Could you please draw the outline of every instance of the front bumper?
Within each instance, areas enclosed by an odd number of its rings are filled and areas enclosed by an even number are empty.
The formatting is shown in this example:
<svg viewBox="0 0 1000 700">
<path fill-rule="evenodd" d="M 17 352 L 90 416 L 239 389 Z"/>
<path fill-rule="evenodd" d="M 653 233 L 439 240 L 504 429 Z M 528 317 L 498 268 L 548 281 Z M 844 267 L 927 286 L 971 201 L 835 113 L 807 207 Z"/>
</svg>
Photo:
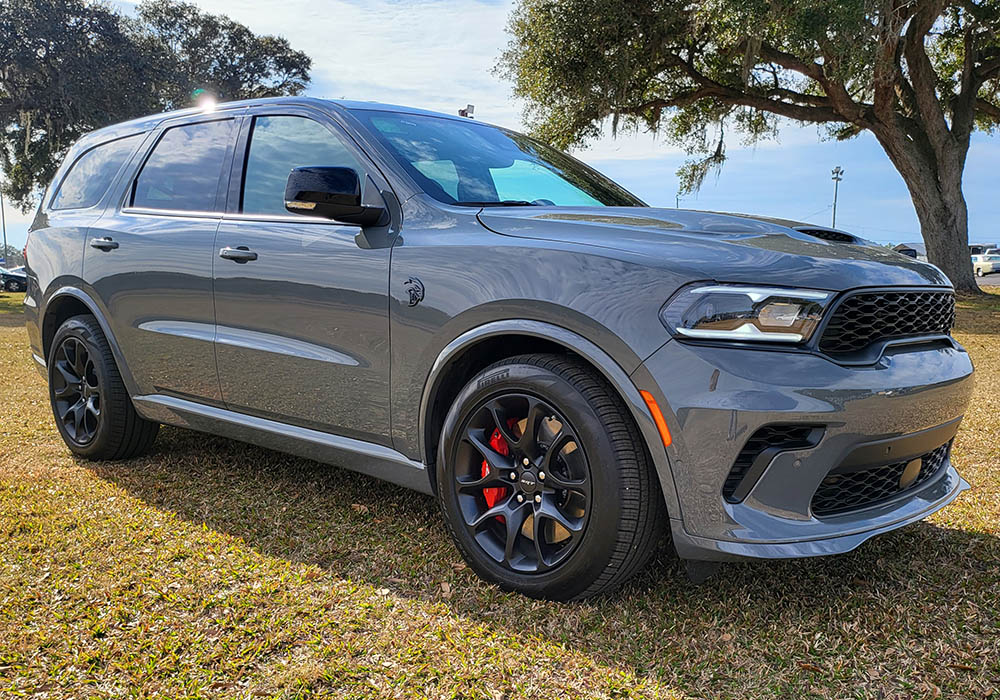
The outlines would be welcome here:
<svg viewBox="0 0 1000 700">
<path fill-rule="evenodd" d="M 653 393 L 663 410 L 674 440 L 668 450 L 671 474 L 660 477 L 671 479 L 680 510 L 671 514 L 674 543 L 681 557 L 692 559 L 779 558 L 825 555 L 850 551 L 870 537 L 920 519 L 949 504 L 968 486 L 947 460 L 930 479 L 887 500 L 831 516 L 817 517 L 812 511 L 812 498 L 828 473 L 879 441 L 879 447 L 896 444 L 896 455 L 921 441 L 914 434 L 923 433 L 946 444 L 962 416 L 971 396 L 973 367 L 967 353 L 955 342 L 890 348 L 875 365 L 851 368 L 814 354 L 692 345 L 671 340 L 649 358 L 632 376 L 637 386 Z M 728 502 L 722 489 L 739 452 L 758 428 L 775 424 L 823 425 L 822 437 L 815 446 L 778 452 L 739 502 Z"/>
</svg>

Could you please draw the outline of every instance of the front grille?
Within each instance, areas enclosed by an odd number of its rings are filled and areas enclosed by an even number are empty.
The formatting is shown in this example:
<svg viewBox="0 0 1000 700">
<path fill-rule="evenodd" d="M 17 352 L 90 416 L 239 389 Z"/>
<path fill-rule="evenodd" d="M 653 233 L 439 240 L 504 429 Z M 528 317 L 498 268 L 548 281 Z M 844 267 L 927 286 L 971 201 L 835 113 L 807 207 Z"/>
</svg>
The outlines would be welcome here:
<svg viewBox="0 0 1000 700">
<path fill-rule="evenodd" d="M 822 229 L 806 229 L 796 229 L 800 232 L 817 238 L 829 241 L 849 243 L 855 243 L 856 239 L 851 235 L 839 232 Z"/>
<path fill-rule="evenodd" d="M 821 351 L 833 355 L 842 355 L 860 351 L 879 341 L 918 336 L 949 333 L 954 321 L 954 295 L 950 292 L 911 291 L 907 292 L 880 291 L 854 294 L 845 298 L 836 306 L 820 340 L 819 347 Z"/>
<path fill-rule="evenodd" d="M 739 487 L 746 477 L 756 482 L 761 473 L 748 475 L 757 457 L 766 450 L 773 449 L 780 450 L 800 449 L 815 446 L 820 436 L 816 434 L 817 426 L 796 424 L 780 424 L 766 426 L 757 430 L 747 441 L 737 457 L 727 477 L 723 487 L 723 494 L 728 502 L 738 502 L 754 483 L 749 483 L 743 488 Z"/>
<path fill-rule="evenodd" d="M 875 505 L 918 487 L 939 472 L 946 462 L 951 444 L 949 442 L 920 457 L 921 462 L 919 472 L 915 479 L 904 487 L 899 485 L 910 460 L 858 470 L 839 472 L 836 468 L 822 481 L 812 500 L 812 513 L 820 517 L 843 513 Z"/>
</svg>

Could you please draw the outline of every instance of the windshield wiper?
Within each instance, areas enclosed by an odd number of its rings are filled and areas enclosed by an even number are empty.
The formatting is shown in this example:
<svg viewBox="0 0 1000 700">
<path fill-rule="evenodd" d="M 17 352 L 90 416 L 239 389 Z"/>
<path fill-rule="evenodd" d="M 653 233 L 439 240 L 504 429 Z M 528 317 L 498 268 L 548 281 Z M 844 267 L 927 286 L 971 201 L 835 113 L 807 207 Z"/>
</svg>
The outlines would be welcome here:
<svg viewBox="0 0 1000 700">
<path fill-rule="evenodd" d="M 532 202 L 521 200 L 501 200 L 497 201 L 458 201 L 453 204 L 460 206 L 474 206 L 487 207 L 510 206 L 539 206 Z"/>
</svg>

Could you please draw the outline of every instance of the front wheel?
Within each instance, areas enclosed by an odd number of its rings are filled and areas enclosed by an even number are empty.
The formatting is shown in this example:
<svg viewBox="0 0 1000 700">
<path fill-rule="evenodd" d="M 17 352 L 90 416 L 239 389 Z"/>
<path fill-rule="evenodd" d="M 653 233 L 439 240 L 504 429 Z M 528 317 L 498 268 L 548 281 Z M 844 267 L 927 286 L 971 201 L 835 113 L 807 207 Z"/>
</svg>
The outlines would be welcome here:
<svg viewBox="0 0 1000 700">
<path fill-rule="evenodd" d="M 983 277 L 984 275 L 984 273 L 982 269 L 980 268 L 975 271 L 977 277 Z"/>
<path fill-rule="evenodd" d="M 451 536 L 469 565 L 483 578 L 532 597 L 565 600 L 580 599 L 611 591 L 640 571 L 654 552 L 665 525 L 665 510 L 657 479 L 637 429 L 618 395 L 592 368 L 574 359 L 548 354 L 519 356 L 492 365 L 473 378 L 460 393 L 445 419 L 437 466 L 437 492 Z"/>
<path fill-rule="evenodd" d="M 150 447 L 158 433 L 159 424 L 145 420 L 136 413 L 116 364 L 108 342 L 95 318 L 87 314 L 70 318 L 61 325 L 54 336 L 47 364 L 51 405 L 58 430 L 64 441 L 74 454 L 91 459 L 124 459 L 140 455 Z"/>
<path fill-rule="evenodd" d="M 6 291 L 13 293 L 23 291 L 20 284 L 13 280 L 7 280 L 4 286 L 5 286 Z"/>
</svg>

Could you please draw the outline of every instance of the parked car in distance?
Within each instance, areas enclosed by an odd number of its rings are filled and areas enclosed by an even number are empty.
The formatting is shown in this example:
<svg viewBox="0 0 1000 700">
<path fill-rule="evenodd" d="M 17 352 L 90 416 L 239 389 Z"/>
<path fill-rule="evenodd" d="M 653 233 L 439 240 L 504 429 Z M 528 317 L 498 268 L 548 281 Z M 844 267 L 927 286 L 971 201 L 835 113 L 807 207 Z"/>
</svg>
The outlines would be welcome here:
<svg viewBox="0 0 1000 700">
<path fill-rule="evenodd" d="M 482 578 L 531 596 L 571 601 L 612 590 L 643 569 L 665 529 L 694 579 L 720 561 L 845 553 L 877 534 L 920 520 L 949 504 L 967 485 L 950 463 L 951 445 L 971 395 L 973 369 L 968 354 L 952 337 L 954 290 L 939 269 L 832 229 L 705 212 L 652 208 L 592 168 L 527 136 L 469 119 L 374 103 L 279 97 L 151 116 L 93 132 L 70 148 L 29 230 L 25 313 L 33 358 L 46 379 L 57 428 L 72 453 L 88 459 L 126 459 L 146 451 L 163 423 L 210 432 L 335 464 L 436 496 L 455 547 Z"/>
<path fill-rule="evenodd" d="M 981 255 L 975 255 L 971 256 L 972 263 L 974 268 L 974 273 L 979 277 L 996 272 L 1000 272 L 1000 254 L 996 255 L 983 254 Z"/>
<path fill-rule="evenodd" d="M 992 244 L 983 245 L 985 244 L 969 244 L 969 251 L 970 255 L 980 255 L 987 254 L 989 250 L 994 249 L 996 245 Z"/>
<path fill-rule="evenodd" d="M 22 268 L 10 270 L 0 267 L 0 288 L 8 292 L 24 292 L 27 287 L 27 276 Z"/>
</svg>

